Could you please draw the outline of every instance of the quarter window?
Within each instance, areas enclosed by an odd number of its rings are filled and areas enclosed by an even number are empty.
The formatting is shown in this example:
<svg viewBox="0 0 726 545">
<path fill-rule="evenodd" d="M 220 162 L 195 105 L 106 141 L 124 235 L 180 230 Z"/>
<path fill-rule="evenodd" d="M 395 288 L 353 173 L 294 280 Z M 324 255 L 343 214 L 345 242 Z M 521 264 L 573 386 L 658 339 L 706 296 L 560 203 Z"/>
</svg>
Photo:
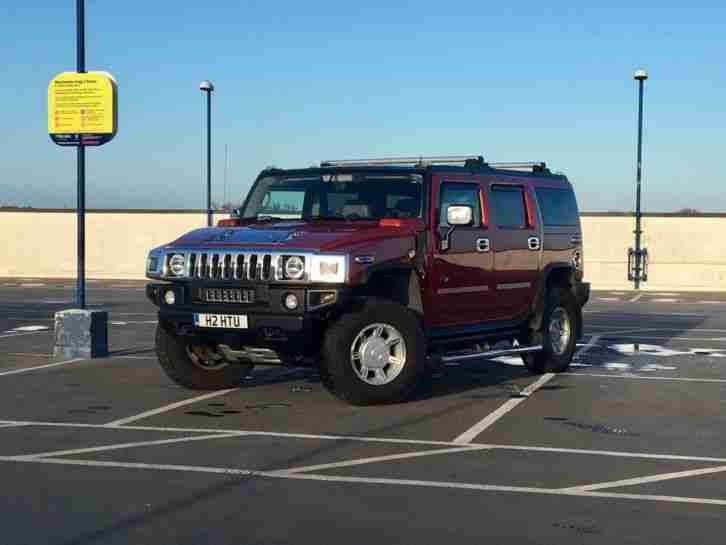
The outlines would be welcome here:
<svg viewBox="0 0 726 545">
<path fill-rule="evenodd" d="M 579 222 L 579 213 L 575 197 L 573 192 L 567 189 L 547 188 L 540 187 L 536 189 L 537 200 L 543 217 L 544 226 L 576 226 Z"/>
<path fill-rule="evenodd" d="M 446 182 L 441 184 L 440 197 L 440 225 L 447 226 L 447 207 L 451 205 L 466 205 L 472 208 L 474 226 L 479 226 L 481 215 L 479 192 L 479 186 L 474 184 L 449 182 Z"/>
<path fill-rule="evenodd" d="M 509 228 L 524 228 L 527 224 L 525 203 L 523 190 L 519 187 L 499 186 L 493 186 L 491 192 L 496 223 L 498 227 Z"/>
</svg>

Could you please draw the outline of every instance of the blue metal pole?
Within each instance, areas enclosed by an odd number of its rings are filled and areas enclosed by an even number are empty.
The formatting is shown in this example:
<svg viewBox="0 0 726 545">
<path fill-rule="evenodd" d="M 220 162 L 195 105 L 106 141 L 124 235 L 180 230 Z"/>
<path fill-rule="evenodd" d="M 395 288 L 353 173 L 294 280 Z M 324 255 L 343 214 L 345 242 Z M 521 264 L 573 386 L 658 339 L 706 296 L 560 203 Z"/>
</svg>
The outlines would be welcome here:
<svg viewBox="0 0 726 545">
<path fill-rule="evenodd" d="M 637 152 L 636 192 L 636 212 L 635 245 L 635 268 L 634 285 L 635 289 L 639 289 L 640 285 L 643 263 L 641 245 L 641 236 L 642 232 L 641 225 L 641 188 L 642 166 L 642 144 L 643 122 L 643 109 L 644 79 L 639 79 L 638 131 Z"/>
<path fill-rule="evenodd" d="M 207 93 L 207 225 L 212 227 L 212 201 L 211 178 L 211 98 L 212 92 L 210 89 Z"/>
<path fill-rule="evenodd" d="M 80 141 L 77 148 L 77 285 L 76 290 L 77 304 L 80 309 L 86 309 L 85 276 L 85 147 Z M 85 62 L 85 19 L 84 0 L 76 0 L 77 28 L 77 72 L 86 73 Z"/>
</svg>

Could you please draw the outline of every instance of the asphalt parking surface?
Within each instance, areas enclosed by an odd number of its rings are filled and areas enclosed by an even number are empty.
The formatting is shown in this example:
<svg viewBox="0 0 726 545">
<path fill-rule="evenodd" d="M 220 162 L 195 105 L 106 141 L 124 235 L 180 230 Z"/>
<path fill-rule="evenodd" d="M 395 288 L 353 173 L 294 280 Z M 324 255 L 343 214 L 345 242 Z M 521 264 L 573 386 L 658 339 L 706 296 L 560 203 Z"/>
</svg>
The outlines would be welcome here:
<svg viewBox="0 0 726 545">
<path fill-rule="evenodd" d="M 342 404 L 324 391 L 314 370 L 262 367 L 240 380 L 239 388 L 222 392 L 190 392 L 171 383 L 157 365 L 153 351 L 155 308 L 145 301 L 142 282 L 102 281 L 89 283 L 88 303 L 109 311 L 109 358 L 69 362 L 51 360 L 53 311 L 72 307 L 73 282 L 26 279 L 0 279 L 0 477 L 4 490 L 0 504 L 0 544 L 159 543 L 163 544 L 478 543 L 722 543 L 726 504 L 726 294 L 594 292 L 586 311 L 586 333 L 569 372 L 554 376 L 533 377 L 512 357 L 448 367 L 418 399 L 402 405 L 362 408 Z"/>
</svg>

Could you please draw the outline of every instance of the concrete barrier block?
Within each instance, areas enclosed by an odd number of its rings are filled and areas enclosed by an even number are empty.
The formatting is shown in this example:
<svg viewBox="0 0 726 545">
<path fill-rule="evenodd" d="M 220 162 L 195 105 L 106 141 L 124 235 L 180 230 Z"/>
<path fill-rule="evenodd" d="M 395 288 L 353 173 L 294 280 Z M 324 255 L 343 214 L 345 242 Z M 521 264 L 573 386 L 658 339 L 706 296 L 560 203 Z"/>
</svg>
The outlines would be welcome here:
<svg viewBox="0 0 726 545">
<path fill-rule="evenodd" d="M 103 357 L 108 355 L 108 338 L 107 329 L 108 313 L 104 311 L 73 309 L 55 312 L 54 329 L 54 340 L 53 357 L 58 359 L 87 358 Z"/>
</svg>

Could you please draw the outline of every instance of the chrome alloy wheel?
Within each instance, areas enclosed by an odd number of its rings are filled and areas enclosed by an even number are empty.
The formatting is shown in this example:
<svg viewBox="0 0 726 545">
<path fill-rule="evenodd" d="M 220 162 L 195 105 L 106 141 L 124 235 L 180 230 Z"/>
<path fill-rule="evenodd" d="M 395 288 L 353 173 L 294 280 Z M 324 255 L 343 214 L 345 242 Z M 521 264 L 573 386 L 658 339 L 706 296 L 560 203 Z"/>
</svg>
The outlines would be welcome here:
<svg viewBox="0 0 726 545">
<path fill-rule="evenodd" d="M 570 317 L 565 308 L 561 307 L 556 307 L 551 314 L 549 321 L 548 330 L 550 342 L 554 352 L 557 356 L 564 354 L 570 341 L 572 330 Z"/>
<path fill-rule="evenodd" d="M 392 382 L 402 371 L 406 363 L 406 343 L 400 332 L 391 325 L 382 323 L 374 323 L 363 328 L 355 338 L 351 346 L 350 357 L 351 365 L 358 378 L 370 385 L 379 386 Z"/>
</svg>

